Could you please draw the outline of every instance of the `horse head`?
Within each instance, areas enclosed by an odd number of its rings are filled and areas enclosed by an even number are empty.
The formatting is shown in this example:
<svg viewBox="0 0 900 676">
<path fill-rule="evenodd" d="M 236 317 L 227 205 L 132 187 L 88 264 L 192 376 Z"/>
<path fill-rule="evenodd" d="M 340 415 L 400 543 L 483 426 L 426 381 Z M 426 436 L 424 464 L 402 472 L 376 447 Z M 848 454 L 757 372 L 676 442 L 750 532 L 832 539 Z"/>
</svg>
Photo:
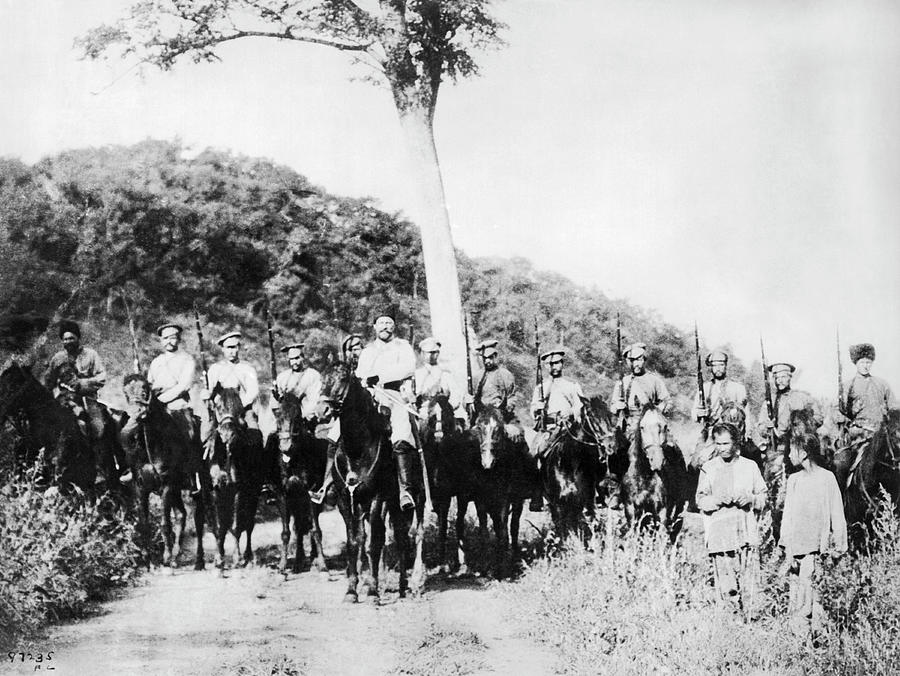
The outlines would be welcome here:
<svg viewBox="0 0 900 676">
<path fill-rule="evenodd" d="M 321 376 L 321 383 L 320 398 L 317 408 L 317 416 L 323 419 L 333 416 L 340 416 L 342 410 L 354 388 L 354 384 L 359 385 L 354 372 L 349 363 L 341 361 L 329 361 Z"/>
<path fill-rule="evenodd" d="M 294 446 L 296 440 L 303 432 L 304 419 L 302 413 L 303 394 L 300 398 L 289 392 L 284 394 L 280 402 L 280 406 L 274 409 L 279 445 L 279 449 L 282 454 L 289 454 Z"/>
<path fill-rule="evenodd" d="M 423 419 L 421 432 L 428 431 L 432 433 L 434 442 L 439 443 L 446 436 L 455 433 L 455 420 L 453 410 L 449 403 L 449 398 L 444 394 L 438 394 L 423 399 L 419 409 Z"/>
<path fill-rule="evenodd" d="M 0 374 L 0 422 L 6 419 L 9 413 L 19 406 L 22 397 L 33 383 L 38 384 L 29 370 L 14 359 L 8 359 L 5 367 Z"/>
<path fill-rule="evenodd" d="M 507 441 L 505 426 L 500 410 L 492 406 L 488 405 L 481 409 L 476 418 L 475 424 L 472 429 L 479 443 L 482 469 L 490 470 L 495 464 L 499 455 Z"/>
<path fill-rule="evenodd" d="M 215 410 L 217 422 L 217 434 L 224 445 L 230 452 L 246 425 L 244 421 L 244 406 L 237 388 L 224 388 L 218 383 L 212 393 L 211 399 Z"/>
<path fill-rule="evenodd" d="M 652 471 L 657 472 L 662 468 L 665 460 L 665 447 L 668 443 L 668 422 L 659 409 L 653 406 L 646 406 L 640 419 L 635 440 L 639 448 L 643 450 Z"/>
<path fill-rule="evenodd" d="M 742 439 L 745 437 L 746 423 L 746 414 L 743 408 L 735 402 L 728 402 L 722 406 L 719 416 L 719 421 L 733 425 L 738 432 L 738 439 Z"/>
</svg>

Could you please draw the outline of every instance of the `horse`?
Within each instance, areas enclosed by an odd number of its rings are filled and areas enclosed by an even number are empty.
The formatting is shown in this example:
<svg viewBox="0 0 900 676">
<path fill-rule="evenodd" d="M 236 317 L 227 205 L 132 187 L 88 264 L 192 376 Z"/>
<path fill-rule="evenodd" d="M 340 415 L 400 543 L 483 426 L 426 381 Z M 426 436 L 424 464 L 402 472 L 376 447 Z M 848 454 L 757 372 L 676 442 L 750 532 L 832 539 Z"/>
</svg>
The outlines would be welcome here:
<svg viewBox="0 0 900 676">
<path fill-rule="evenodd" d="M 252 534 L 262 485 L 267 469 L 272 467 L 273 460 L 264 454 L 273 450 L 264 448 L 260 431 L 248 427 L 244 417 L 244 406 L 237 388 L 224 388 L 218 383 L 210 394 L 216 420 L 215 437 L 210 463 L 210 474 L 212 478 L 212 499 L 217 519 L 215 564 L 220 570 L 224 569 L 225 561 L 224 542 L 229 531 L 233 535 L 235 544 L 233 555 L 233 564 L 242 568 L 253 561 Z M 242 555 L 240 540 L 242 534 L 246 534 L 245 545 Z"/>
<path fill-rule="evenodd" d="M 73 487 L 93 497 L 97 471 L 97 457 L 95 449 L 81 432 L 77 420 L 71 410 L 59 403 L 54 397 L 33 375 L 30 370 L 13 361 L 0 374 L 0 421 L 11 420 L 24 441 L 16 462 L 19 467 L 28 468 L 39 464 L 36 482 L 57 485 L 62 492 L 70 492 Z"/>
<path fill-rule="evenodd" d="M 516 442 L 508 436 L 502 410 L 486 404 L 479 409 L 470 432 L 477 441 L 480 452 L 480 466 L 476 479 L 478 484 L 476 499 L 491 518 L 497 542 L 494 569 L 495 576 L 503 577 L 510 562 L 519 559 L 518 535 L 521 515 L 525 499 L 533 495 L 534 483 L 537 479 L 533 475 L 524 442 Z"/>
<path fill-rule="evenodd" d="M 149 498 L 154 491 L 160 495 L 162 511 L 162 531 L 164 542 L 163 564 L 174 570 L 178 565 L 178 557 L 182 549 L 187 513 L 182 493 L 190 485 L 189 471 L 197 469 L 191 458 L 199 455 L 199 447 L 174 420 L 163 403 L 153 396 L 147 379 L 141 374 L 129 374 L 122 383 L 127 405 L 126 415 L 120 433 L 120 439 L 135 477 L 138 506 L 139 531 L 143 534 L 145 551 L 150 552 Z M 203 538 L 207 507 L 208 491 L 204 490 L 194 496 L 194 524 L 196 532 L 195 571 L 205 568 Z M 173 524 L 173 515 L 177 510 L 179 517 Z"/>
<path fill-rule="evenodd" d="M 291 536 L 291 519 L 294 526 L 296 550 L 292 572 L 298 573 L 304 568 L 305 554 L 302 536 L 311 532 L 310 556 L 315 562 L 318 572 L 327 572 L 322 546 L 322 533 L 319 521 L 323 506 L 310 501 L 309 491 L 320 484 L 327 460 L 328 440 L 316 438 L 303 418 L 302 409 L 302 399 L 289 392 L 284 394 L 278 407 L 274 408 L 277 430 L 267 441 L 267 455 L 281 458 L 275 468 L 279 478 L 275 482 L 282 525 L 282 546 L 279 568 L 282 572 L 286 571 L 288 550 Z M 273 444 L 277 444 L 277 450 L 268 448 Z"/>
<path fill-rule="evenodd" d="M 541 464 L 541 474 L 543 494 L 547 501 L 556 533 L 563 538 L 570 534 L 578 534 L 586 547 L 591 535 L 591 523 L 595 516 L 597 486 L 605 475 L 607 454 L 604 440 L 608 438 L 610 428 L 608 410 L 600 398 L 583 402 L 582 415 L 578 421 L 562 421 L 553 434 L 546 439 L 546 445 Z"/>
<path fill-rule="evenodd" d="M 681 516 L 686 502 L 689 498 L 688 491 L 689 484 L 686 466 L 681 452 L 677 445 L 670 442 L 667 422 L 661 411 L 653 405 L 645 405 L 635 429 L 634 437 L 629 447 L 629 465 L 622 484 L 626 516 L 631 524 L 642 524 L 646 518 L 658 523 L 668 531 L 670 540 L 674 542 L 682 526 Z"/>
<path fill-rule="evenodd" d="M 448 517 L 451 500 L 456 498 L 456 518 L 455 522 L 456 550 L 455 563 L 460 574 L 468 572 L 465 541 L 466 515 L 469 503 L 475 501 L 477 487 L 476 476 L 480 460 L 478 444 L 472 435 L 463 430 L 457 421 L 446 394 L 438 394 L 421 399 L 419 409 L 421 416 L 419 430 L 431 482 L 433 505 L 438 518 L 438 567 L 443 572 L 448 572 L 447 555 L 447 539 Z M 486 528 L 487 513 L 476 503 L 481 530 Z"/>
<path fill-rule="evenodd" d="M 834 472 L 842 493 L 851 546 L 858 550 L 864 549 L 867 541 L 873 534 L 872 525 L 881 491 L 885 491 L 889 496 L 896 515 L 900 516 L 900 411 L 890 410 L 886 414 L 882 422 L 870 437 L 865 437 L 851 443 L 849 439 L 842 438 L 832 453 Z"/>
<path fill-rule="evenodd" d="M 346 362 L 336 361 L 329 364 L 322 374 L 321 406 L 327 404 L 337 416 L 342 436 L 337 444 L 332 472 L 338 495 L 338 506 L 347 529 L 347 570 L 348 586 L 343 600 L 357 602 L 360 573 L 364 575 L 362 591 L 377 600 L 379 596 L 379 568 L 386 535 L 385 511 L 390 515 L 399 564 L 399 594 L 402 599 L 410 590 L 417 594 L 424 582 L 424 567 L 423 558 L 425 494 L 423 483 L 413 487 L 414 510 L 401 511 L 399 503 L 399 489 L 390 438 L 388 416 L 382 413 Z M 408 534 L 413 511 L 418 519 L 416 534 L 416 555 L 411 581 L 407 575 L 409 556 Z M 414 463 L 414 476 L 421 476 L 421 466 L 418 461 Z"/>
</svg>

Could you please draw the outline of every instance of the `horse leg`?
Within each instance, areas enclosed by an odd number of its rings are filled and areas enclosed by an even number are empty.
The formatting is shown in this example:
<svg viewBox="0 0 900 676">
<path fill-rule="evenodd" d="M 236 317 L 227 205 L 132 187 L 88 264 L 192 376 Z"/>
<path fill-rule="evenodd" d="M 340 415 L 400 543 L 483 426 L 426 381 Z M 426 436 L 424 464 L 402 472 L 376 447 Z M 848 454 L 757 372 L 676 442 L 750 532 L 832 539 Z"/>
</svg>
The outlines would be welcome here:
<svg viewBox="0 0 900 676">
<path fill-rule="evenodd" d="M 415 509 L 416 515 L 415 544 L 415 557 L 411 579 L 411 590 L 417 597 L 421 592 L 426 582 L 426 572 L 424 562 L 425 518 L 425 505 L 423 500 L 418 500 Z M 446 538 L 446 519 L 443 524 Z"/>
<path fill-rule="evenodd" d="M 174 508 L 178 513 L 175 523 L 173 542 L 173 567 L 177 567 L 179 558 L 183 544 L 187 518 L 187 512 L 180 488 L 176 487 L 172 489 L 172 503 Z"/>
<path fill-rule="evenodd" d="M 172 567 L 174 564 L 172 554 L 174 535 L 172 523 L 173 499 L 173 490 L 171 486 L 165 485 L 161 492 L 162 514 L 162 530 L 164 541 L 163 565 Z"/>
<path fill-rule="evenodd" d="M 151 564 L 151 530 L 149 512 L 149 499 L 150 493 L 149 489 L 141 487 L 139 498 L 140 503 L 139 508 L 139 530 L 143 544 L 143 548 L 148 570 Z"/>
<path fill-rule="evenodd" d="M 357 591 L 358 577 L 357 560 L 359 544 L 357 529 L 357 521 L 354 517 L 348 500 L 342 495 L 338 503 L 339 508 L 345 524 L 346 532 L 346 544 L 345 548 L 346 562 L 346 574 L 348 582 L 348 586 L 344 596 L 344 602 L 358 602 L 358 595 Z"/>
<path fill-rule="evenodd" d="M 236 485 L 231 501 L 231 509 L 230 513 L 231 519 L 231 530 L 234 541 L 234 548 L 232 554 L 232 562 L 235 567 L 242 567 L 240 538 L 242 533 L 242 514 L 244 487 L 239 484 Z"/>
<path fill-rule="evenodd" d="M 232 496 L 233 486 L 229 483 L 219 485 L 215 490 L 215 498 L 217 521 L 216 542 L 217 546 L 216 561 L 216 565 L 220 570 L 224 569 L 225 563 L 225 541 L 232 525 L 232 520 L 233 500 Z"/>
<path fill-rule="evenodd" d="M 322 506 L 310 503 L 312 518 L 311 543 L 311 556 L 314 558 L 317 570 L 322 573 L 327 573 L 327 565 L 322 544 L 322 532 L 319 518 L 322 512 Z"/>
<path fill-rule="evenodd" d="M 437 513 L 438 527 L 438 571 L 445 573 L 449 571 L 446 559 L 446 545 L 448 521 L 449 503 L 449 499 L 442 497 L 436 501 L 435 508 Z"/>
<path fill-rule="evenodd" d="M 514 563 L 520 559 L 519 536 L 520 520 L 523 509 L 523 500 L 518 498 L 513 500 L 510 509 L 510 546 L 512 559 Z"/>
<path fill-rule="evenodd" d="M 279 572 L 285 573 L 287 568 L 287 562 L 291 533 L 290 527 L 291 513 L 289 510 L 289 502 L 291 502 L 291 496 L 287 496 L 285 490 L 277 490 L 276 494 L 277 505 L 282 526 L 281 537 L 281 549 L 279 563 Z M 295 557 L 294 573 L 300 572 Z M 297 544 L 298 550 L 303 546 L 298 538 Z"/>
<path fill-rule="evenodd" d="M 252 535 L 255 525 L 255 519 L 262 487 L 260 483 L 249 488 L 246 507 L 243 513 L 243 518 L 244 530 L 246 533 L 246 545 L 244 555 L 244 565 L 253 564 L 254 560 L 252 545 Z"/>
<path fill-rule="evenodd" d="M 509 500 L 505 498 L 492 515 L 492 519 L 496 538 L 496 545 L 494 573 L 494 578 L 501 579 L 505 573 L 509 547 L 509 532 L 507 522 L 509 514 Z"/>
<path fill-rule="evenodd" d="M 205 523 L 205 517 L 207 509 L 207 495 L 206 491 L 201 489 L 201 492 L 193 499 L 194 515 L 194 526 L 196 534 L 196 544 L 194 570 L 203 570 L 205 566 L 203 542 Z"/>
<path fill-rule="evenodd" d="M 469 570 L 468 568 L 465 547 L 466 512 L 468 507 L 469 498 L 458 495 L 456 499 L 457 501 L 457 510 L 455 524 L 455 530 L 457 557 L 458 564 L 457 575 L 463 575 L 468 574 Z M 486 519 L 486 511 L 482 510 Z"/>
<path fill-rule="evenodd" d="M 379 596 L 379 577 L 381 557 L 386 537 L 386 526 L 382 511 L 382 501 L 376 498 L 371 504 L 368 517 L 369 529 L 369 540 L 366 547 L 369 569 L 369 577 L 364 583 L 367 595 L 377 600 Z M 402 556 L 397 556 L 400 560 L 401 581 L 404 577 L 404 562 Z M 394 525 L 395 540 L 397 540 L 397 522 L 392 511 L 391 518 Z M 397 544 L 398 550 L 402 547 L 398 540 Z M 396 518 L 400 518 L 398 509 Z M 401 598 L 404 593 L 401 587 Z"/>
</svg>

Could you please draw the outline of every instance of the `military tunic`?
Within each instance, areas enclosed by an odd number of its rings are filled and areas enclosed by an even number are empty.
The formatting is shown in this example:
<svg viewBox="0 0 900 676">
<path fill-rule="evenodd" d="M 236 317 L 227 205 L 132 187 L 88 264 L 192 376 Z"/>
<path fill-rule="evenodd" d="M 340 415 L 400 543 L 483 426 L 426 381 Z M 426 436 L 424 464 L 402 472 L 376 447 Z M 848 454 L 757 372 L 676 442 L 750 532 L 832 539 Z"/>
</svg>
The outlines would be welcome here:
<svg viewBox="0 0 900 676">
<path fill-rule="evenodd" d="M 483 374 L 476 390 L 475 403 L 478 407 L 492 406 L 503 411 L 508 421 L 514 416 L 516 389 L 515 379 L 511 372 L 499 365 L 495 370 L 486 370 Z"/>
<path fill-rule="evenodd" d="M 857 374 L 847 383 L 844 405 L 846 415 L 854 425 L 873 431 L 880 425 L 886 412 L 892 409 L 896 409 L 898 405 L 894 395 L 886 381 L 871 375 L 865 376 Z"/>
<path fill-rule="evenodd" d="M 735 404 L 743 410 L 746 415 L 750 413 L 747 409 L 748 401 L 748 394 L 745 386 L 738 381 L 723 379 L 704 383 L 704 394 L 711 421 L 717 422 L 723 408 L 729 404 Z M 697 411 L 700 407 L 700 397 L 698 391 L 695 396 L 692 414 L 694 420 L 700 420 Z"/>
<path fill-rule="evenodd" d="M 670 400 L 670 395 L 662 378 L 653 372 L 645 372 L 639 376 L 627 375 L 620 382 L 616 382 L 611 400 L 615 411 L 617 401 L 624 399 L 626 403 L 626 411 L 629 418 L 640 415 L 645 406 L 651 405 L 661 409 L 665 413 Z M 624 383 L 625 391 L 625 396 L 622 396 L 622 383 Z"/>
<path fill-rule="evenodd" d="M 189 392 L 194 382 L 196 370 L 194 358 L 179 349 L 173 352 L 164 352 L 153 359 L 148 370 L 147 379 L 158 400 L 165 404 L 169 410 L 179 410 L 191 407 Z"/>
<path fill-rule="evenodd" d="M 320 372 L 308 366 L 302 371 L 298 372 L 291 369 L 284 370 L 278 374 L 275 385 L 281 394 L 289 393 L 301 400 L 301 411 L 304 418 L 309 419 L 315 416 L 315 411 L 320 395 L 322 383 Z M 278 404 L 273 398 L 272 407 L 277 408 Z"/>
<path fill-rule="evenodd" d="M 460 405 L 462 398 L 454 378 L 443 366 L 439 365 L 424 364 L 415 370 L 415 391 L 418 396 L 429 398 L 439 394 L 447 396 L 451 407 L 455 409 Z"/>
<path fill-rule="evenodd" d="M 88 347 L 80 347 L 74 358 L 65 350 L 60 350 L 50 359 L 44 383 L 51 389 L 55 389 L 59 383 L 49 381 L 55 376 L 58 368 L 67 363 L 73 366 L 78 376 L 83 394 L 94 397 L 105 384 L 106 380 L 106 374 L 105 369 L 96 351 Z"/>
<path fill-rule="evenodd" d="M 532 415 L 536 415 L 540 409 L 545 408 L 547 416 L 551 418 L 572 416 L 579 418 L 581 414 L 583 393 L 579 384 L 564 377 L 552 378 L 544 385 L 542 400 L 541 387 L 535 386 L 531 406 Z"/>
<path fill-rule="evenodd" d="M 259 387 L 257 373 L 253 366 L 244 362 L 231 362 L 223 360 L 212 365 L 208 371 L 209 388 L 211 392 L 219 384 L 224 388 L 239 389 L 241 401 L 245 409 L 249 409 L 257 400 L 259 393 Z"/>
<path fill-rule="evenodd" d="M 389 408 L 390 412 L 391 434 L 392 445 L 403 441 L 414 447 L 417 445 L 410 418 L 408 405 L 411 392 L 404 385 L 404 381 L 408 381 L 413 377 L 415 369 L 415 353 L 408 341 L 396 337 L 389 341 L 376 340 L 365 347 L 360 354 L 356 375 L 365 384 L 370 377 L 377 376 L 382 390 L 376 389 L 372 392 L 376 402 Z M 389 390 L 398 390 L 396 395 Z"/>
<path fill-rule="evenodd" d="M 809 409 L 814 412 L 816 424 L 821 426 L 823 419 L 818 405 L 808 393 L 798 390 L 789 389 L 776 394 L 774 405 L 775 420 L 773 422 L 776 439 L 782 439 L 789 431 L 791 414 L 795 411 Z M 769 420 L 766 407 L 762 406 L 759 416 L 759 421 L 764 424 Z"/>
</svg>

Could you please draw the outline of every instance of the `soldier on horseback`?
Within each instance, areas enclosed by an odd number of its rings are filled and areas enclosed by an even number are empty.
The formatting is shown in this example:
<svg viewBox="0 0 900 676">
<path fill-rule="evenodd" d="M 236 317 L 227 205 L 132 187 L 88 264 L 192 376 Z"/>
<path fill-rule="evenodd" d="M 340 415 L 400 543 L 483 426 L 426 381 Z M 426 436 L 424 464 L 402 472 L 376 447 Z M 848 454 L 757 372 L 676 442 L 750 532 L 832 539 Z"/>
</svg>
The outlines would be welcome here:
<svg viewBox="0 0 900 676">
<path fill-rule="evenodd" d="M 209 400 L 217 386 L 236 389 L 240 392 L 241 401 L 244 407 L 244 419 L 249 429 L 259 430 L 257 415 L 253 408 L 257 401 L 259 394 L 259 388 L 257 372 L 251 364 L 240 360 L 241 336 L 240 331 L 233 331 L 222 335 L 216 343 L 221 347 L 224 358 L 210 367 L 208 373 L 209 390 L 204 389 L 201 394 L 203 400 Z"/>
<path fill-rule="evenodd" d="M 840 410 L 835 416 L 835 422 L 845 426 L 851 444 L 864 442 L 871 438 L 883 421 L 888 411 L 898 408 L 898 403 L 890 387 L 886 381 L 871 374 L 871 369 L 875 356 L 875 347 L 867 342 L 849 347 L 851 361 L 856 365 L 857 372 L 847 384 L 845 399 L 841 403 Z"/>
<path fill-rule="evenodd" d="M 711 378 L 709 382 L 704 383 L 704 395 L 706 406 L 702 406 L 700 391 L 696 392 L 692 414 L 695 421 L 701 421 L 705 420 L 712 426 L 720 421 L 724 408 L 729 404 L 734 404 L 744 412 L 746 417 L 749 413 L 748 404 L 749 400 L 747 390 L 743 383 L 727 377 L 727 367 L 729 356 L 725 351 L 718 349 L 711 352 L 705 359 L 705 363 L 710 369 Z M 738 429 L 740 438 L 736 442 L 745 438 L 746 429 Z"/>
<path fill-rule="evenodd" d="M 62 320 L 59 325 L 59 336 L 64 347 L 51 357 L 44 379 L 46 387 L 54 393 L 58 400 L 70 407 L 76 417 L 85 436 L 97 438 L 104 432 L 96 427 L 100 418 L 96 413 L 97 403 L 96 399 L 98 391 L 103 387 L 106 381 L 106 372 L 97 352 L 91 348 L 81 346 L 81 329 L 75 321 Z M 62 372 L 67 368 L 73 370 L 76 377 L 70 384 L 61 379 Z"/>
<path fill-rule="evenodd" d="M 486 340 L 478 345 L 475 349 L 482 359 L 483 371 L 474 395 L 474 404 L 477 412 L 487 406 L 492 406 L 500 410 L 503 415 L 510 437 L 517 440 L 523 440 L 523 431 L 517 419 L 515 408 L 516 386 L 514 377 L 511 372 L 498 363 L 498 340 Z"/>
<path fill-rule="evenodd" d="M 548 363 L 550 378 L 545 388 L 541 385 L 535 386 L 531 403 L 531 412 L 535 422 L 535 429 L 538 433 L 532 443 L 532 458 L 540 465 L 553 439 L 569 425 L 581 421 L 584 395 L 580 384 L 562 376 L 565 352 L 561 347 L 546 352 L 540 356 L 541 361 Z M 529 507 L 530 511 L 540 511 L 542 503 L 541 487 L 539 482 Z"/>
<path fill-rule="evenodd" d="M 363 336 L 354 333 L 345 338 L 342 343 L 342 350 L 343 360 L 349 364 L 355 370 L 359 362 L 359 357 L 363 348 Z"/>
<path fill-rule="evenodd" d="M 454 410 L 456 418 L 465 419 L 466 413 L 463 407 L 463 397 L 457 382 L 449 371 L 439 363 L 441 343 L 437 341 L 432 337 L 428 337 L 419 342 L 419 350 L 424 359 L 424 363 L 416 369 L 414 377 L 417 402 L 420 406 L 425 399 L 431 399 L 438 395 L 446 396 L 450 405 Z"/>
<path fill-rule="evenodd" d="M 623 355 L 628 361 L 631 372 L 615 384 L 611 399 L 611 407 L 613 411 L 624 416 L 624 432 L 629 440 L 633 437 L 635 428 L 646 405 L 658 408 L 662 414 L 667 413 L 670 406 L 671 398 L 664 382 L 660 376 L 646 370 L 646 344 L 638 342 L 629 346 L 623 351 Z"/>
<path fill-rule="evenodd" d="M 273 396 L 272 409 L 278 408 L 281 400 L 285 394 L 292 393 L 301 403 L 302 416 L 308 421 L 314 420 L 321 389 L 321 374 L 309 365 L 304 352 L 304 343 L 294 343 L 283 347 L 279 350 L 287 356 L 289 367 L 278 374 L 273 389 Z"/>
<path fill-rule="evenodd" d="M 180 349 L 181 337 L 183 329 L 179 324 L 167 323 L 157 327 L 157 333 L 164 351 L 152 360 L 147 373 L 147 379 L 156 398 L 165 405 L 170 415 L 189 438 L 193 440 L 199 439 L 199 423 L 194 416 L 190 403 L 190 390 L 193 385 L 196 373 L 196 365 L 193 357 Z"/>
<path fill-rule="evenodd" d="M 763 440 L 759 448 L 771 456 L 771 452 L 767 447 L 767 439 L 769 430 L 773 432 L 779 457 L 786 451 L 786 439 L 790 430 L 791 414 L 796 411 L 807 409 L 813 412 L 816 426 L 820 426 L 824 422 L 818 405 L 809 393 L 791 388 L 792 377 L 797 367 L 789 363 L 782 362 L 769 365 L 768 369 L 774 382 L 776 392 L 773 404 L 774 414 L 774 420 L 770 420 L 765 404 L 760 410 L 758 428 Z"/>
<path fill-rule="evenodd" d="M 368 388 L 376 402 L 388 408 L 390 412 L 391 442 L 397 467 L 401 509 L 412 509 L 416 504 L 411 491 L 413 478 L 414 456 L 418 445 L 410 418 L 410 406 L 413 400 L 412 385 L 415 369 L 415 354 L 409 342 L 394 335 L 395 328 L 394 311 L 387 309 L 377 314 L 374 325 L 376 339 L 364 348 L 360 354 L 356 374 Z"/>
</svg>

